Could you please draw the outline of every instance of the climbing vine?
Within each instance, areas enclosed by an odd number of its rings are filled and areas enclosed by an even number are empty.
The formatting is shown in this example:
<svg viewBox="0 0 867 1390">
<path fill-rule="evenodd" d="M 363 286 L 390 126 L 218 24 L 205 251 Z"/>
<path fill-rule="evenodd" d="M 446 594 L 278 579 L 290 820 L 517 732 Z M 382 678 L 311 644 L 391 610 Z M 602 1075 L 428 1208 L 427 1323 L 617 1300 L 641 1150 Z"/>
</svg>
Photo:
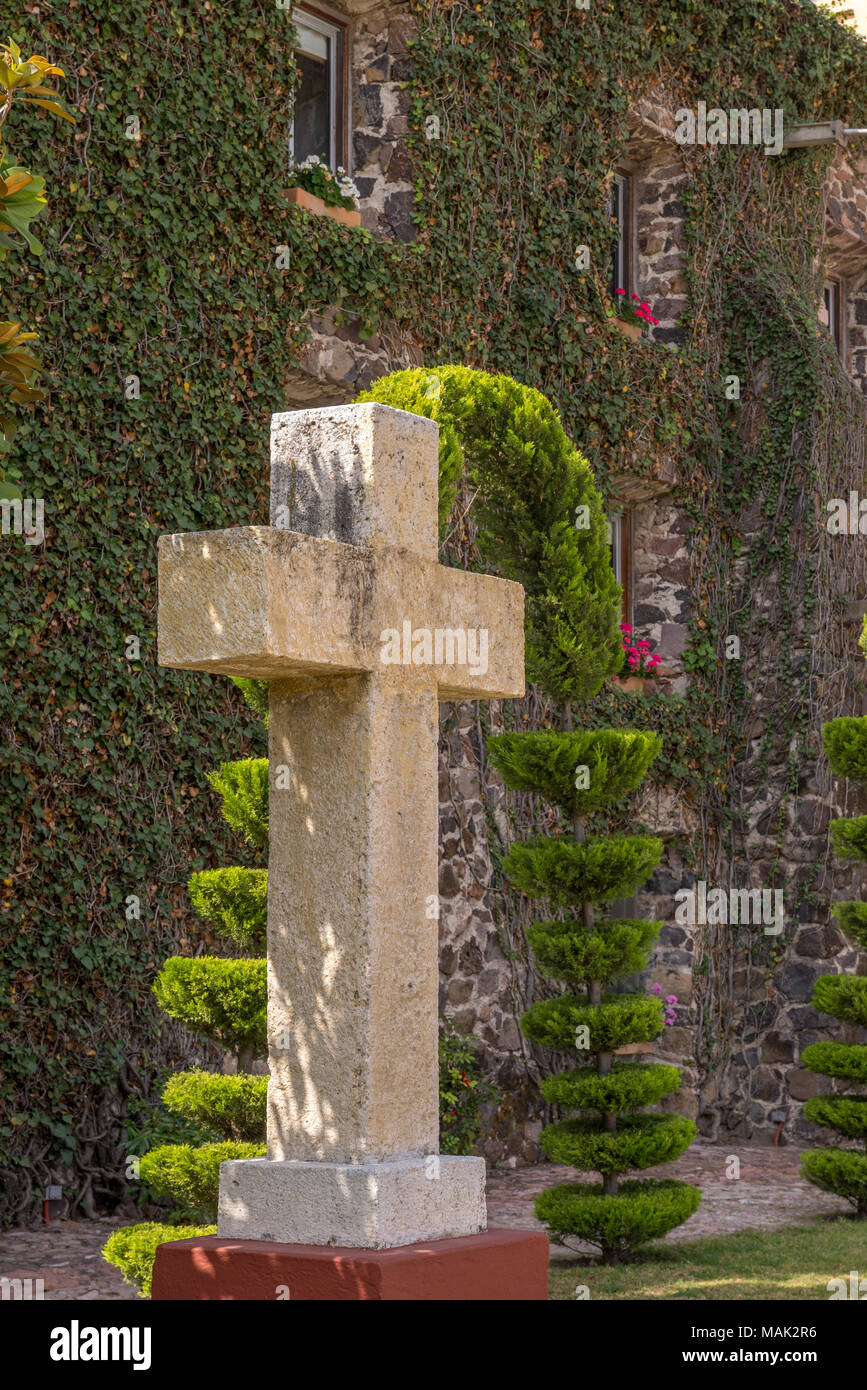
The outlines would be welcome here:
<svg viewBox="0 0 867 1390">
<path fill-rule="evenodd" d="M 789 788 L 752 851 L 771 866 L 781 820 L 797 814 L 816 703 L 842 701 L 839 615 L 823 596 L 831 557 L 812 520 L 826 496 L 843 495 L 863 453 L 862 409 L 814 327 L 822 155 L 794 154 L 771 164 L 730 150 L 690 164 L 687 316 L 678 349 L 622 339 L 608 323 L 605 284 L 612 234 L 605 189 L 627 140 L 629 105 L 661 83 L 674 101 L 779 106 L 796 119 L 867 119 L 864 45 L 807 0 L 635 0 L 595 0 L 585 12 L 567 0 L 409 0 L 417 25 L 409 118 L 419 239 L 407 249 L 305 214 L 282 199 L 294 76 L 286 13 L 267 0 L 158 0 L 138 8 L 116 0 L 24 0 L 11 39 L 59 64 L 76 127 L 59 136 L 48 115 L 30 111 L 15 129 L 15 157 L 46 175 L 50 212 L 39 224 L 44 257 L 13 270 L 9 285 L 22 319 L 41 334 L 48 400 L 23 421 L 4 471 L 26 496 L 45 499 L 45 546 L 4 535 L 0 544 L 3 763 L 0 925 L 0 1161 L 5 1216 L 37 1211 L 43 1183 L 63 1177 L 69 1199 L 86 1210 L 123 1190 L 123 1095 L 151 1091 L 155 1074 L 188 1061 L 185 1038 L 151 1004 L 150 983 L 164 956 L 209 947 L 206 929 L 191 918 L 183 887 L 191 871 L 224 863 L 230 844 L 203 804 L 204 767 L 263 751 L 257 729 L 227 681 L 164 671 L 156 663 L 155 537 L 162 532 L 244 525 L 266 519 L 268 416 L 285 405 L 284 376 L 315 315 L 332 306 L 366 332 L 376 327 L 421 336 L 425 363 L 459 362 L 508 373 L 551 397 L 604 489 L 616 473 L 652 472 L 673 453 L 681 474 L 674 502 L 692 517 L 692 688 L 684 701 L 646 700 L 639 716 L 665 737 L 658 770 L 698 806 L 697 869 L 734 852 L 762 783 L 747 783 L 747 744 L 757 741 L 768 769 L 789 758 Z M 706 942 L 703 1010 L 707 1062 L 728 1045 L 731 951 Z M 581 715 L 596 725 L 636 720 L 636 702 L 606 690 Z M 747 717 L 758 690 L 781 714 L 750 737 Z M 724 374 L 741 372 L 746 388 L 737 407 L 719 389 Z M 743 642 L 740 668 L 725 659 L 723 639 L 734 630 Z M 745 517 L 756 506 L 758 543 L 744 549 Z M 559 712 L 536 700 L 529 719 L 557 721 Z M 799 892 L 814 892 L 813 878 L 799 869 Z M 578 269 L 581 246 L 591 248 L 590 270 Z"/>
</svg>

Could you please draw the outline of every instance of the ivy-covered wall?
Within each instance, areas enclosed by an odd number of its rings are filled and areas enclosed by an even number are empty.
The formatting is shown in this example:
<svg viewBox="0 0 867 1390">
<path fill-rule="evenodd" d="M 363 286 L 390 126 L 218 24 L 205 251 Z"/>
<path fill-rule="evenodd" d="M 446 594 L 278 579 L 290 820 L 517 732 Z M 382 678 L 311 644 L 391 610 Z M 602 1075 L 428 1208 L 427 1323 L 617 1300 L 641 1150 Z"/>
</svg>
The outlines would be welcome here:
<svg viewBox="0 0 867 1390">
<path fill-rule="evenodd" d="M 40 336 L 51 393 L 20 431 L 13 460 L 25 496 L 45 498 L 45 546 L 2 537 L 3 743 L 0 965 L 0 1163 L 6 1216 L 32 1212 L 49 1177 L 86 1209 L 123 1191 L 122 1107 L 127 1089 L 152 1094 L 156 1071 L 180 1062 L 189 1043 L 163 1023 L 149 985 L 163 956 L 208 941 L 189 911 L 183 886 L 191 870 L 235 858 L 203 778 L 217 761 L 262 749 L 228 682 L 164 671 L 155 664 L 155 537 L 162 532 L 249 524 L 266 516 L 268 416 L 288 402 L 287 380 L 312 317 L 416 338 L 425 362 L 456 361 L 509 373 L 554 398 L 603 485 L 622 473 L 651 476 L 675 454 L 683 504 L 693 524 L 691 686 L 685 701 L 664 706 L 665 760 L 658 775 L 693 795 L 704 828 L 694 867 L 738 859 L 753 822 L 739 820 L 748 763 L 752 798 L 782 766 L 789 781 L 762 835 L 797 817 L 823 699 L 839 714 L 851 688 L 840 616 L 860 582 L 817 536 L 816 511 L 855 475 L 862 409 L 814 327 L 825 153 L 785 156 L 776 164 L 740 151 L 688 152 L 686 306 L 681 347 L 628 343 L 607 325 L 603 300 L 610 243 L 606 183 L 629 138 L 629 107 L 661 85 L 680 103 L 783 107 L 789 118 L 867 121 L 864 46 L 806 0 L 634 0 L 593 0 L 585 12 L 569 0 L 406 3 L 419 35 L 410 46 L 408 139 L 418 237 L 408 246 L 307 216 L 282 200 L 293 75 L 286 13 L 269 0 L 159 0 L 140 8 L 115 0 L 22 4 L 13 38 L 66 68 L 64 91 L 79 116 L 75 131 L 30 113 L 7 132 L 11 150 L 48 179 L 43 259 L 10 263 L 9 296 Z M 706 955 L 705 1066 L 728 1047 L 732 941 L 720 939 Z M 758 697 L 774 713 L 748 747 L 746 717 Z M 734 675 L 721 644 L 734 628 L 748 657 Z M 740 409 L 724 399 L 721 380 L 731 370 L 746 383 Z M 626 717 L 609 694 L 586 717 Z M 580 245 L 592 249 L 589 272 L 576 263 Z M 778 867 L 763 843 L 761 865 Z"/>
</svg>

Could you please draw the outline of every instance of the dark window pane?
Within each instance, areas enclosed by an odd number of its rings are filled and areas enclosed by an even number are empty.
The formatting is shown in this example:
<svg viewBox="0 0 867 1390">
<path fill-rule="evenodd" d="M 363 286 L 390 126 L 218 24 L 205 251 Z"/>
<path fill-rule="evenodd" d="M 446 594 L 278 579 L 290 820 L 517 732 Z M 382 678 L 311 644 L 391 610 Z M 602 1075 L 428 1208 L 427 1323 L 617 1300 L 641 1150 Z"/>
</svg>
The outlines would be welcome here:
<svg viewBox="0 0 867 1390">
<path fill-rule="evenodd" d="M 300 84 L 297 91 L 294 116 L 294 157 L 296 163 L 301 163 L 311 155 L 317 155 L 329 165 L 331 160 L 329 66 L 327 62 L 296 51 L 296 59 L 300 76 Z"/>
<path fill-rule="evenodd" d="M 613 249 L 609 290 L 613 299 L 616 289 L 620 287 L 625 288 L 622 284 L 620 277 L 622 270 L 622 233 L 623 221 L 622 198 L 622 185 L 615 177 L 611 189 L 610 216 L 619 225 L 618 242 Z"/>
</svg>

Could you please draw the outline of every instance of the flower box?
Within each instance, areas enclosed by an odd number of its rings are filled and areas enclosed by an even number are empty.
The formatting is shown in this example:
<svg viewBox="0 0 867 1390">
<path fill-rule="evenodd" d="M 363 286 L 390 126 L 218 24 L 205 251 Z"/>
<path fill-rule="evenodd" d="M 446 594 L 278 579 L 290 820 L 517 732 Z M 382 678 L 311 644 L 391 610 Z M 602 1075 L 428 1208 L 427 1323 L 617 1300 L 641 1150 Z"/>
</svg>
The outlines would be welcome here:
<svg viewBox="0 0 867 1390">
<path fill-rule="evenodd" d="M 611 676 L 610 678 L 612 683 L 625 692 L 631 692 L 644 693 L 645 684 L 649 685 L 654 683 L 640 676 L 633 676 L 623 677 Z"/>
<path fill-rule="evenodd" d="M 612 324 L 625 336 L 634 341 L 641 340 L 646 325 L 639 323 L 631 322 L 615 316 L 611 320 Z"/>
<path fill-rule="evenodd" d="M 612 683 L 625 692 L 648 695 L 654 693 L 668 693 L 666 684 L 672 674 L 659 668 L 659 674 L 652 678 L 648 677 L 631 675 L 626 677 L 611 676 L 609 678 Z"/>
<path fill-rule="evenodd" d="M 308 211 L 315 215 L 324 216 L 350 227 L 361 226 L 361 215 L 359 210 L 327 205 L 324 200 L 310 193 L 306 190 L 296 186 L 283 190 L 283 195 L 287 201 Z"/>
</svg>

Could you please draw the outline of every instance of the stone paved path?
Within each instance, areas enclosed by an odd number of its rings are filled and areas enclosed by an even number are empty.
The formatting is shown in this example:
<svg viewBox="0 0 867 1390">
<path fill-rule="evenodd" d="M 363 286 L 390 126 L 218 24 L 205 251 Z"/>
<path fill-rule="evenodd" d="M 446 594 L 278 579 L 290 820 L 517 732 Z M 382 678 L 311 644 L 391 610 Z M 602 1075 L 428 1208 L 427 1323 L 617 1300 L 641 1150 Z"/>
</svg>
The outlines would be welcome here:
<svg viewBox="0 0 867 1390">
<path fill-rule="evenodd" d="M 728 1146 L 696 1142 L 679 1161 L 646 1171 L 652 1176 L 678 1177 L 703 1187 L 703 1202 L 694 1216 L 666 1239 L 674 1241 L 750 1228 L 769 1229 L 788 1224 L 807 1224 L 850 1209 L 845 1201 L 825 1195 L 798 1176 L 800 1148 L 757 1147 L 734 1143 Z M 135 1300 L 136 1294 L 99 1255 L 104 1241 L 124 1220 L 58 1221 L 34 1230 L 17 1229 L 0 1233 L 0 1278 L 43 1278 L 46 1300 Z M 533 1217 L 533 1199 L 538 1192 L 556 1183 L 577 1180 L 574 1170 L 546 1164 L 508 1171 L 493 1171 L 488 1178 L 488 1213 L 491 1226 L 544 1229 Z M 734 1179 L 725 1176 L 731 1155 L 740 1159 L 740 1178 Z M 552 1247 L 552 1259 L 574 1259 L 574 1252 Z"/>
<path fill-rule="evenodd" d="M 0 1278 L 43 1279 L 45 1300 L 139 1300 L 135 1290 L 124 1282 L 119 1271 L 102 1260 L 100 1251 L 108 1236 L 121 1225 L 134 1223 L 118 1220 L 55 1221 L 32 1230 L 19 1228 L 0 1232 Z"/>
</svg>

